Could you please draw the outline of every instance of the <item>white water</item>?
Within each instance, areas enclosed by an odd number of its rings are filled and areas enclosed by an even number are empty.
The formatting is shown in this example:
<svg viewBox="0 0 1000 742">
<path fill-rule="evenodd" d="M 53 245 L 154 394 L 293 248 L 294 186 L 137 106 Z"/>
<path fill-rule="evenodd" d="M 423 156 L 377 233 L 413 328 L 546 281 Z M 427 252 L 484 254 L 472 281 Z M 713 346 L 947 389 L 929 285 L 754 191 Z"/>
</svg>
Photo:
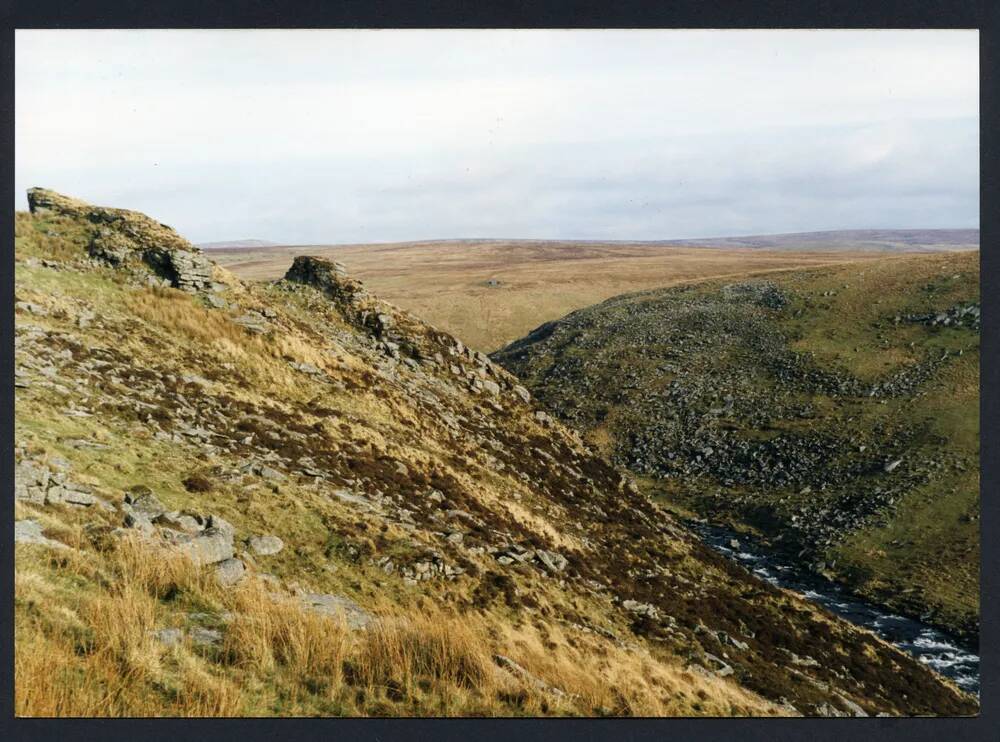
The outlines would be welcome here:
<svg viewBox="0 0 1000 742">
<path fill-rule="evenodd" d="M 688 522 L 689 526 L 711 547 L 742 565 L 759 577 L 776 586 L 793 590 L 837 615 L 872 631 L 916 658 L 938 673 L 950 679 L 963 689 L 979 695 L 979 656 L 942 631 L 919 621 L 893 614 L 859 599 L 837 585 L 812 574 L 780 562 L 779 558 L 758 548 L 745 537 L 724 528 L 699 522 Z M 731 548 L 730 541 L 739 540 L 738 548 Z"/>
</svg>

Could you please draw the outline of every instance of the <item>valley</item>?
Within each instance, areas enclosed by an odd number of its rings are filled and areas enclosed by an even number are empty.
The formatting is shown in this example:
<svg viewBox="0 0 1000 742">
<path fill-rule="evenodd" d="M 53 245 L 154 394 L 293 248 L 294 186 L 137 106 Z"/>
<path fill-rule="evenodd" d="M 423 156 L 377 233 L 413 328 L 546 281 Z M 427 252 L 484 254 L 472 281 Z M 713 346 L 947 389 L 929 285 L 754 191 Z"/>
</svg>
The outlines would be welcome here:
<svg viewBox="0 0 1000 742">
<path fill-rule="evenodd" d="M 260 249 L 229 249 L 209 251 L 213 259 L 247 281 L 279 279 L 295 255 L 309 254 L 335 259 L 385 299 L 462 339 L 467 345 L 484 352 L 494 351 L 522 336 L 537 325 L 620 294 L 714 278 L 737 278 L 791 269 L 873 260 L 879 253 L 848 251 L 805 252 L 792 250 L 772 251 L 745 248 L 709 249 L 648 243 L 609 243 L 514 240 L 459 240 L 442 242 L 333 246 L 291 246 Z"/>
<path fill-rule="evenodd" d="M 762 401 L 775 405 L 774 428 L 801 429 L 806 406 L 839 408 L 839 421 L 863 420 L 872 462 L 903 454 L 889 498 L 915 483 L 957 495 L 928 503 L 942 539 L 968 534 L 940 513 L 971 513 L 963 478 L 974 476 L 969 422 L 945 398 L 970 399 L 975 344 L 968 293 L 974 261 L 945 266 L 915 258 L 906 281 L 933 289 L 888 306 L 911 343 L 893 340 L 879 365 L 862 359 L 835 374 L 826 368 L 847 343 L 880 343 L 888 328 L 851 323 L 816 325 L 809 304 L 831 306 L 847 271 L 874 270 L 854 310 L 871 311 L 871 286 L 897 279 L 882 263 L 828 259 L 804 272 L 774 273 L 714 296 L 708 284 L 669 289 L 650 325 L 629 326 L 646 309 L 636 297 L 617 298 L 543 329 L 491 358 L 452 334 L 378 297 L 348 266 L 321 256 L 291 255 L 274 282 L 248 281 L 219 266 L 170 228 L 138 212 L 91 205 L 44 189 L 31 189 L 30 212 L 15 215 L 15 711 L 20 716 L 888 716 L 976 714 L 978 699 L 879 636 L 753 574 L 705 544 L 682 520 L 709 500 L 707 481 L 722 471 L 695 458 L 683 480 L 669 477 L 660 448 L 616 446 L 617 430 L 632 430 L 626 399 L 646 394 L 643 362 L 597 393 L 583 370 L 603 368 L 624 346 L 598 350 L 613 337 L 648 340 L 647 362 L 681 364 L 658 339 L 672 312 L 691 310 L 714 325 L 733 323 L 724 307 L 741 306 L 754 332 L 729 329 L 734 346 L 691 355 L 695 362 L 785 348 L 764 371 L 784 374 L 790 389 L 763 386 Z M 712 376 L 678 397 L 680 417 L 651 416 L 664 435 L 690 430 L 693 443 L 738 452 L 740 438 L 693 416 L 716 418 Z M 879 528 L 904 527 L 902 519 L 881 521 L 887 490 L 875 472 L 855 534 L 883 543 Z M 728 476 L 744 498 L 778 496 L 758 485 L 776 469 L 735 458 Z M 767 433 L 816 463 L 837 433 L 832 420 L 813 437 Z M 955 602 L 938 589 L 939 618 L 970 612 L 955 555 Z M 560 370 L 580 405 L 566 404 L 546 367 L 553 358 Z M 755 412 L 734 399 L 726 414 L 734 433 Z M 854 456 L 844 456 L 836 472 L 860 480 L 866 472 Z M 808 477 L 807 466 L 781 476 L 781 496 Z M 682 327 L 689 348 L 701 347 L 696 316 Z M 844 491 L 815 482 L 834 511 Z M 818 360 L 794 363 L 799 343 L 812 344 Z M 869 411 L 858 395 L 873 384 L 880 409 Z M 791 325 L 769 330 L 771 313 L 787 310 Z M 912 392 L 949 384 L 909 407 Z M 812 516 L 808 532 L 834 537 Z M 681 374 L 654 379 L 662 393 Z M 937 439 L 948 434 L 955 442 L 945 456 Z M 608 307 L 625 311 L 606 320 L 596 313 Z"/>
</svg>

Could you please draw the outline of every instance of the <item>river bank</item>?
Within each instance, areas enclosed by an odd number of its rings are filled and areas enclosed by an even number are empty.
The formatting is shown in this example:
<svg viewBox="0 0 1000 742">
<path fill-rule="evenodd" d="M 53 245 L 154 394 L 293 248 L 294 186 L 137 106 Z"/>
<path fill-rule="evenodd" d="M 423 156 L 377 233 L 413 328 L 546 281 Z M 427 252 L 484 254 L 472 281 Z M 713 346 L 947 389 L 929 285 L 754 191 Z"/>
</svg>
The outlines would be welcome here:
<svg viewBox="0 0 1000 742">
<path fill-rule="evenodd" d="M 700 519 L 691 519 L 686 523 L 708 546 L 739 563 L 761 578 L 776 586 L 795 591 L 844 619 L 870 630 L 954 682 L 965 691 L 978 694 L 980 685 L 978 649 L 930 624 L 895 614 L 852 594 L 842 586 L 794 565 L 779 552 L 771 552 L 745 535 Z"/>
</svg>

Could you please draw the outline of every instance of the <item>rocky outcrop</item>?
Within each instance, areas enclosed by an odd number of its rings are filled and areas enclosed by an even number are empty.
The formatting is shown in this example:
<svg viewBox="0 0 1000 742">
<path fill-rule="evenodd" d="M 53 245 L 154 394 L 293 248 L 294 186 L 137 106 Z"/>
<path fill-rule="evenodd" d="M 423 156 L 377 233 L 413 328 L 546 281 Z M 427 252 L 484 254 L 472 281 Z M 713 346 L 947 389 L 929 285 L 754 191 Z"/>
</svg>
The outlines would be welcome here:
<svg viewBox="0 0 1000 742">
<path fill-rule="evenodd" d="M 297 256 L 283 278 L 287 281 L 311 285 L 337 299 L 352 300 L 367 295 L 366 291 L 360 281 L 350 278 L 345 267 L 341 263 L 314 256 Z"/>
<path fill-rule="evenodd" d="M 305 286 L 319 291 L 336 304 L 345 319 L 374 339 L 379 349 L 392 359 L 406 364 L 412 369 L 418 368 L 420 364 L 445 369 L 455 376 L 462 378 L 469 391 L 488 399 L 498 398 L 530 404 L 532 395 L 510 374 L 484 354 L 467 347 L 451 335 L 437 331 L 407 313 L 369 293 L 360 281 L 350 277 L 341 263 L 314 256 L 297 256 L 284 277 L 285 284 L 295 290 Z M 318 369 L 299 364 L 292 366 L 306 373 L 315 373 Z"/>
<path fill-rule="evenodd" d="M 138 212 L 94 206 L 44 188 L 33 188 L 28 190 L 28 202 L 31 213 L 75 217 L 91 225 L 88 248 L 91 257 L 117 267 L 144 265 L 160 278 L 176 288 L 188 291 L 203 291 L 212 287 L 212 263 L 193 245 L 176 233 L 173 229 Z"/>
<path fill-rule="evenodd" d="M 125 533 L 125 529 L 133 529 L 187 556 L 191 561 L 200 566 L 215 565 L 216 579 L 225 586 L 234 585 L 242 579 L 246 571 L 246 564 L 235 556 L 235 527 L 217 515 L 204 516 L 186 511 L 169 511 L 147 486 L 134 486 L 125 495 L 120 507 L 123 517 L 123 529 L 118 533 Z M 273 547 L 273 542 L 267 540 L 266 545 Z M 279 541 L 276 537 L 263 537 Z"/>
<path fill-rule="evenodd" d="M 98 506 L 105 507 L 107 503 L 95 496 L 92 488 L 73 480 L 66 464 L 57 461 L 52 465 L 28 458 L 22 458 L 17 464 L 15 470 L 15 498 L 40 505 L 66 504 L 82 507 Z"/>
</svg>

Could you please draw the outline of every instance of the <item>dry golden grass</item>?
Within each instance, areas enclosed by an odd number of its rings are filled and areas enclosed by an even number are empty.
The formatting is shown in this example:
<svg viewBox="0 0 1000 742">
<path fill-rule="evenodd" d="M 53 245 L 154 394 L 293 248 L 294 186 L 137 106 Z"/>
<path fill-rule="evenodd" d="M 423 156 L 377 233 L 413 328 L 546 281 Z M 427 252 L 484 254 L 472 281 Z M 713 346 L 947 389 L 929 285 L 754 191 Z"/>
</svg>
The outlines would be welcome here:
<svg viewBox="0 0 1000 742">
<path fill-rule="evenodd" d="M 127 295 L 127 306 L 136 317 L 151 324 L 182 335 L 191 340 L 208 347 L 223 339 L 237 346 L 260 344 L 259 339 L 248 335 L 244 329 L 219 312 L 213 312 L 193 304 L 189 295 L 177 289 L 156 287 L 151 289 L 133 292 Z"/>
<path fill-rule="evenodd" d="M 752 274 L 869 260 L 883 255 L 852 252 L 804 252 L 691 248 L 619 243 L 593 243 L 504 241 L 457 243 L 403 243 L 383 245 L 311 246 L 235 249 L 208 252 L 209 256 L 243 278 L 260 280 L 281 278 L 296 255 L 314 254 L 340 261 L 374 293 L 463 340 L 473 348 L 490 352 L 524 335 L 538 325 L 619 294 L 712 278 L 740 278 Z M 485 285 L 489 279 L 501 281 L 497 288 Z"/>
<path fill-rule="evenodd" d="M 19 607 L 15 629 L 15 711 L 18 716 L 174 716 L 239 715 L 243 709 L 239 686 L 208 670 L 197 658 L 159 644 L 153 633 L 165 616 L 162 598 L 180 590 L 213 590 L 205 575 L 181 555 L 153 551 L 131 538 L 97 560 L 93 552 L 77 551 L 46 555 L 31 547 L 18 548 L 15 577 L 15 602 Z M 58 585 L 65 583 L 99 588 L 66 591 Z"/>
<path fill-rule="evenodd" d="M 598 715 L 659 717 L 701 715 L 719 716 L 780 715 L 780 710 L 738 687 L 716 678 L 685 670 L 676 660 L 654 657 L 646 647 L 638 645 L 628 648 L 609 643 L 593 635 L 550 624 L 516 628 L 508 625 L 499 628 L 500 642 L 508 648 L 509 656 L 532 675 L 567 694 L 567 701 Z"/>
<path fill-rule="evenodd" d="M 777 714 L 779 709 L 731 683 L 686 672 L 672 659 L 655 659 L 646 648 L 622 649 L 601 638 L 538 621 L 516 627 L 492 614 L 448 612 L 426 599 L 385 616 L 366 631 L 350 631 L 342 622 L 304 610 L 294 597 L 274 593 L 271 586 L 252 577 L 233 590 L 224 590 L 185 557 L 130 537 L 96 552 L 82 539 L 79 551 L 52 553 L 33 547 L 18 547 L 16 578 L 15 710 L 18 716 L 230 716 L 262 714 L 431 715 L 503 716 L 540 714 L 603 715 Z M 156 629 L 185 624 L 179 606 L 195 605 L 233 617 L 225 624 L 221 646 L 205 649 L 186 641 L 168 647 L 155 638 Z M 525 672 L 506 670 L 494 660 L 498 653 L 512 658 Z"/>
<path fill-rule="evenodd" d="M 357 677 L 369 686 L 385 686 L 399 679 L 408 688 L 413 688 L 420 678 L 431 677 L 437 680 L 482 691 L 489 690 L 495 675 L 482 637 L 476 635 L 467 623 L 451 620 L 439 614 L 419 614 L 413 617 L 384 620 L 364 634 L 356 667 Z"/>
<path fill-rule="evenodd" d="M 270 594 L 261 582 L 250 580 L 232 594 L 231 607 L 235 616 L 227 626 L 223 651 L 227 662 L 235 667 L 269 673 L 279 667 L 289 669 L 300 677 L 323 677 L 330 686 L 339 687 L 341 680 L 341 665 L 348 652 L 350 642 L 349 631 L 343 623 L 318 614 L 304 611 L 293 600 Z"/>
<path fill-rule="evenodd" d="M 199 354 L 207 354 L 217 364 L 230 363 L 236 365 L 250 382 L 245 388 L 264 392 L 274 399 L 293 398 L 302 391 L 301 375 L 290 366 L 290 362 L 309 363 L 321 369 L 330 367 L 331 359 L 320 345 L 308 342 L 299 335 L 279 332 L 268 338 L 250 334 L 226 313 L 210 310 L 185 293 L 176 289 L 156 287 L 127 293 L 125 301 L 128 311 L 151 327 L 159 328 L 164 341 L 176 345 L 179 339 Z M 144 337 L 128 339 L 137 358 L 147 351 Z M 199 373 L 203 368 L 191 368 L 191 373 Z"/>
</svg>

